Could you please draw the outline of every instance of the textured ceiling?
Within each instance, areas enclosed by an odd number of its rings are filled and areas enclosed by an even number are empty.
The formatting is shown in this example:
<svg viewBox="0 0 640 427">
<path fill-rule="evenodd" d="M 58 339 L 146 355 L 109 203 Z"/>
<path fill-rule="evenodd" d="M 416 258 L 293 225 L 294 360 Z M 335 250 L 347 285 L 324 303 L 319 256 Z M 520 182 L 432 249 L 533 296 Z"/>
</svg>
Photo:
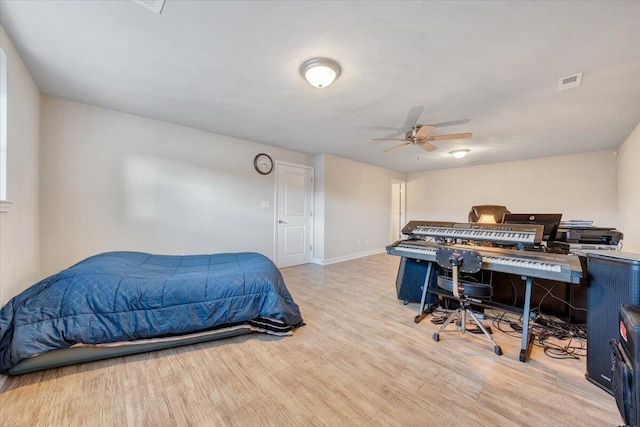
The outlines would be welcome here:
<svg viewBox="0 0 640 427">
<path fill-rule="evenodd" d="M 0 19 L 42 93 L 115 110 L 311 154 L 325 153 L 404 172 L 411 172 L 617 148 L 640 121 L 640 1 L 504 1 L 350 2 L 272 1 L 240 2 L 167 0 L 160 16 L 131 1 L 0 1 Z M 397 137 L 414 123 L 438 125 L 432 134 L 473 132 L 472 139 L 436 142 L 438 149 L 430 154 L 415 145 L 383 154 L 396 142 L 370 141 L 374 138 Z M 343 73 L 329 89 L 314 89 L 299 74 L 300 63 L 315 56 L 331 57 L 339 63 Z M 583 71 L 582 87 L 558 93 L 557 79 Z M 472 149 L 466 159 L 456 160 L 447 154 L 454 148 Z"/>
</svg>

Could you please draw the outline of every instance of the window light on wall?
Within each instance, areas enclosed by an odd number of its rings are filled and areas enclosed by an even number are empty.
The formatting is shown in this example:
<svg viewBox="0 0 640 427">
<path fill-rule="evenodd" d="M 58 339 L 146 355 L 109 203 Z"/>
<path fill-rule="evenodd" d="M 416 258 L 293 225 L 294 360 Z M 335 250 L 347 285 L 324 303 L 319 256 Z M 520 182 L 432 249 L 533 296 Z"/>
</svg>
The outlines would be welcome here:
<svg viewBox="0 0 640 427">
<path fill-rule="evenodd" d="M 0 47 L 0 212 L 7 212 L 10 204 L 7 200 L 7 57 L 4 51 Z"/>
</svg>

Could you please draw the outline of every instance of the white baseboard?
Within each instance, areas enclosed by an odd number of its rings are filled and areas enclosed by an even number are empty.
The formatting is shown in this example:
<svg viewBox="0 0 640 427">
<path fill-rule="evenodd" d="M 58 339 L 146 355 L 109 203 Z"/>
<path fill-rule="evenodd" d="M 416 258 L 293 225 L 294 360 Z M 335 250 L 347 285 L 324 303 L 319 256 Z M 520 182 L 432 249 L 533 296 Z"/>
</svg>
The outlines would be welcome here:
<svg viewBox="0 0 640 427">
<path fill-rule="evenodd" d="M 312 262 L 315 264 L 324 265 L 328 265 L 346 261 L 377 254 L 386 253 L 386 248 L 381 248 L 383 249 L 378 249 L 351 254 L 343 256 L 326 259 L 322 259 L 314 258 Z"/>
</svg>

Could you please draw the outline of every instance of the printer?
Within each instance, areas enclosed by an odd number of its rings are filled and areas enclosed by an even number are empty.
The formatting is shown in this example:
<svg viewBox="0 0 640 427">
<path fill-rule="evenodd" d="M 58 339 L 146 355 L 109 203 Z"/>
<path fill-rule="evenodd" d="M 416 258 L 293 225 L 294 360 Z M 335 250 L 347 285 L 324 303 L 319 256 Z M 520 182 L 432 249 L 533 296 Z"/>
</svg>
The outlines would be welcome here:
<svg viewBox="0 0 640 427">
<path fill-rule="evenodd" d="M 556 234 L 556 241 L 578 244 L 583 244 L 606 245 L 616 246 L 623 240 L 623 233 L 614 228 L 602 227 L 577 227 L 573 228 L 559 228 Z"/>
</svg>

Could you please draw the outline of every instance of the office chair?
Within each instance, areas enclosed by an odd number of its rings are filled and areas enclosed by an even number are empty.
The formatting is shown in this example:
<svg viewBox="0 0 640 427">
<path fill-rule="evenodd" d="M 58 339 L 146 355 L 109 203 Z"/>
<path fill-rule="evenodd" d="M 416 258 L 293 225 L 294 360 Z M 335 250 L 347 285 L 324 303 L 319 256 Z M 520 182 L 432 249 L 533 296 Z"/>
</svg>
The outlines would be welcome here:
<svg viewBox="0 0 640 427">
<path fill-rule="evenodd" d="M 442 276 L 438 276 L 438 286 L 453 293 L 454 297 L 459 300 L 459 307 L 450 314 L 437 332 L 433 336 L 434 341 L 438 342 L 441 334 L 454 319 L 459 317 L 459 326 L 457 321 L 456 323 L 461 333 L 466 335 L 467 329 L 466 324 L 468 315 L 477 325 L 488 341 L 492 342 L 496 355 L 502 355 L 502 349 L 495 341 L 489 332 L 481 323 L 470 307 L 473 302 L 483 298 L 488 298 L 492 296 L 492 286 L 486 284 L 463 281 L 459 280 L 459 272 L 474 273 L 480 270 L 482 266 L 482 256 L 476 251 L 441 247 L 436 250 L 436 262 L 442 267 L 452 271 L 452 278 L 447 278 Z"/>
<path fill-rule="evenodd" d="M 495 205 L 480 205 L 476 206 L 472 206 L 468 216 L 468 222 L 478 222 L 501 223 L 505 213 L 511 213 L 505 206 Z"/>
</svg>

